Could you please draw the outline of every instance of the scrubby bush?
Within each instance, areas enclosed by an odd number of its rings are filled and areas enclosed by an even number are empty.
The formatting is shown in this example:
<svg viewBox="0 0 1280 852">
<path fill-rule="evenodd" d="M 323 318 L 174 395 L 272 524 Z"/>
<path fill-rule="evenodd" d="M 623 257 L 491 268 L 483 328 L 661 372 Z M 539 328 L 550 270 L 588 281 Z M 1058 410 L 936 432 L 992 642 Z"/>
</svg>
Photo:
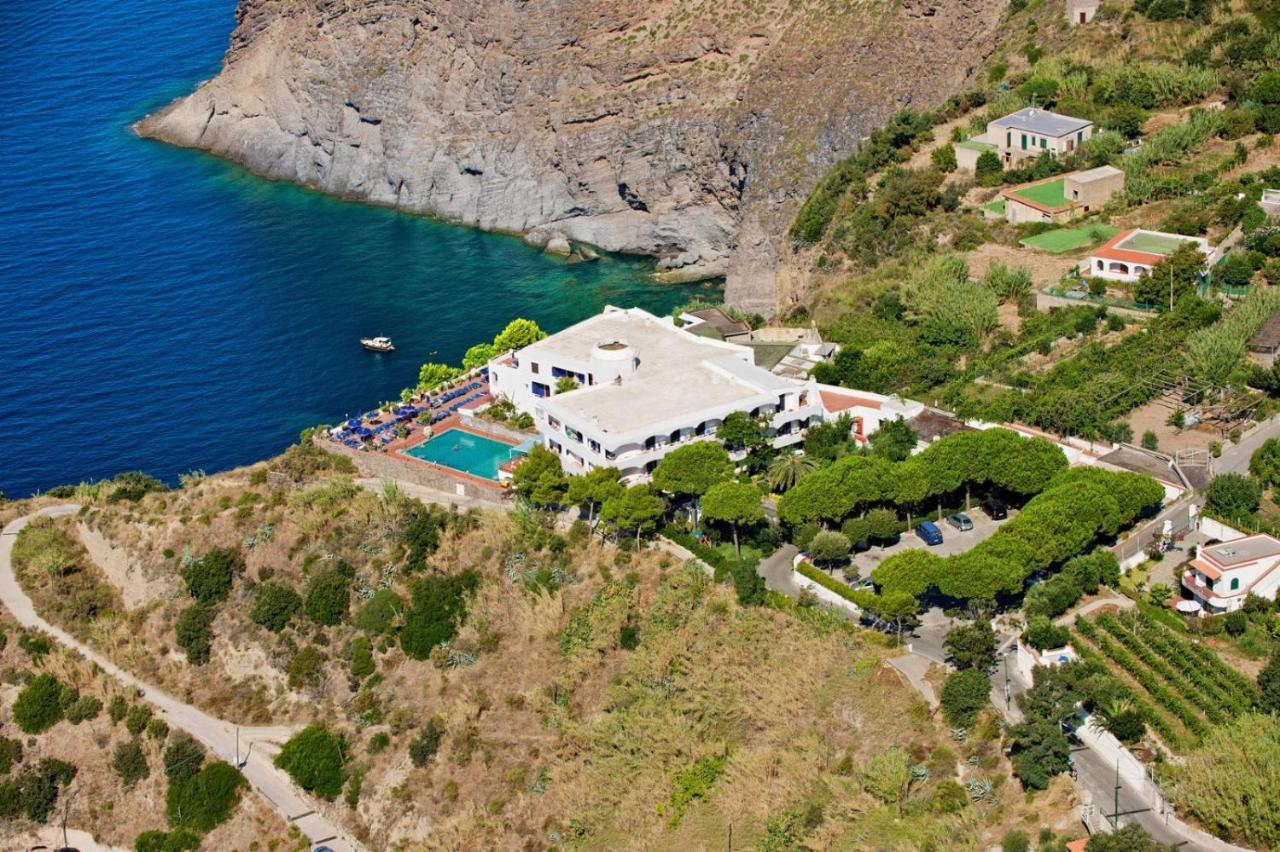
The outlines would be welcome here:
<svg viewBox="0 0 1280 852">
<path fill-rule="evenodd" d="M 215 761 L 195 771 L 172 779 L 166 796 L 166 812 L 171 825 L 203 833 L 210 831 L 230 818 L 243 793 L 248 787 L 248 782 L 236 768 L 223 761 Z"/>
<path fill-rule="evenodd" d="M 237 550 L 226 548 L 214 548 L 182 570 L 182 576 L 187 585 L 189 593 L 200 603 L 209 604 L 225 599 L 229 593 L 235 575 L 243 571 L 244 567 L 243 558 Z"/>
<path fill-rule="evenodd" d="M 1235 610 L 1226 614 L 1224 618 L 1226 632 L 1232 636 L 1241 636 L 1248 630 L 1248 617 L 1242 610 Z"/>
<path fill-rule="evenodd" d="M 152 719 L 153 713 L 149 706 L 142 704 L 138 704 L 130 708 L 125 718 L 125 725 L 126 729 L 131 735 L 136 737 L 144 731 Z"/>
<path fill-rule="evenodd" d="M 150 776 L 150 769 L 144 752 L 139 741 L 135 738 L 117 745 L 113 753 L 112 768 L 121 779 L 126 789 L 132 789 L 137 783 Z"/>
<path fill-rule="evenodd" d="M 179 647 L 183 648 L 190 663 L 194 665 L 203 665 L 209 661 L 211 649 L 213 616 L 211 610 L 197 602 L 181 612 L 175 624 L 175 640 Z"/>
<path fill-rule="evenodd" d="M 102 702 L 97 698 L 90 696 L 84 696 L 78 698 L 66 708 L 65 715 L 67 721 L 74 725 L 96 718 L 103 708 Z"/>
<path fill-rule="evenodd" d="M 311 725 L 301 731 L 285 743 L 275 761 L 275 765 L 286 771 L 298 786 L 327 800 L 335 798 L 341 790 L 343 781 L 343 755 L 345 748 L 340 736 L 319 725 Z"/>
<path fill-rule="evenodd" d="M 198 852 L 201 845 L 201 840 L 199 836 L 189 831 L 179 829 L 170 832 L 156 831 L 148 831 L 141 833 L 135 841 L 134 852 Z"/>
<path fill-rule="evenodd" d="M 136 502 L 149 493 L 169 490 L 167 486 L 154 476 L 138 471 L 118 473 L 112 480 L 112 487 L 107 496 L 108 502 L 119 502 L 123 501 Z"/>
<path fill-rule="evenodd" d="M 390 634 L 395 628 L 395 620 L 404 610 L 404 602 L 397 593 L 390 589 L 381 589 L 360 607 L 355 616 L 355 625 L 362 630 L 375 635 Z"/>
<path fill-rule="evenodd" d="M 1261 498 L 1261 489 L 1255 481 L 1243 475 L 1228 473 L 1217 477 L 1211 482 L 1206 492 L 1206 499 L 1208 508 L 1230 519 L 1245 518 L 1256 512 Z"/>
<path fill-rule="evenodd" d="M 323 674 L 323 665 L 326 658 L 322 651 L 312 645 L 307 645 L 297 651 L 286 667 L 289 686 L 296 689 L 316 685 L 320 680 Z"/>
<path fill-rule="evenodd" d="M 325 571 L 316 575 L 308 586 L 305 605 L 306 614 L 312 620 L 322 625 L 331 626 L 338 624 L 345 618 L 349 605 L 349 579 L 336 571 Z"/>
<path fill-rule="evenodd" d="M 45 673 L 34 677 L 19 694 L 12 708 L 13 720 L 20 730 L 28 734 L 38 734 L 44 732 L 63 719 L 64 713 L 62 702 L 63 686 L 51 674 Z"/>
<path fill-rule="evenodd" d="M 432 648 L 453 638 L 465 618 L 467 597 L 478 586 L 479 576 L 474 571 L 468 570 L 456 575 L 433 575 L 425 577 L 414 587 L 411 606 L 405 618 L 405 625 L 400 634 L 401 646 L 408 655 L 416 659 L 426 659 Z"/>
<path fill-rule="evenodd" d="M 72 764 L 53 758 L 45 758 L 36 766 L 25 770 L 14 778 L 0 780 L 0 820 L 13 819 L 20 814 L 37 823 L 44 823 L 55 806 L 60 793 L 77 775 L 77 768 Z"/>
<path fill-rule="evenodd" d="M 987 674 L 980 669 L 966 668 L 949 674 L 943 685 L 941 697 L 941 705 L 947 721 L 955 727 L 965 728 L 971 725 L 980 710 L 987 704 L 991 686 Z"/>
<path fill-rule="evenodd" d="M 996 637 L 990 625 L 987 621 L 977 621 L 971 624 L 956 626 L 949 631 L 945 639 L 945 647 L 954 665 L 959 669 L 974 668 L 985 670 L 991 667 L 995 661 Z"/>
<path fill-rule="evenodd" d="M 438 752 L 445 730 L 443 722 L 439 717 L 432 716 L 409 745 L 409 755 L 414 766 L 419 767 L 425 766 Z"/>
<path fill-rule="evenodd" d="M 256 592 L 250 616 L 254 622 L 273 632 L 281 632 L 290 620 L 302 606 L 301 598 L 292 588 L 278 583 L 268 583 L 261 584 Z"/>
<path fill-rule="evenodd" d="M 1031 616 L 1028 621 L 1028 625 L 1023 634 L 1024 640 L 1034 648 L 1040 651 L 1061 648 L 1069 642 L 1070 634 L 1067 628 L 1054 624 L 1048 617 L 1041 615 Z"/>
<path fill-rule="evenodd" d="M 361 635 L 355 637 L 352 642 L 351 650 L 350 671 L 353 681 L 358 682 L 375 673 L 376 667 L 373 657 L 371 641 L 365 636 Z"/>
</svg>

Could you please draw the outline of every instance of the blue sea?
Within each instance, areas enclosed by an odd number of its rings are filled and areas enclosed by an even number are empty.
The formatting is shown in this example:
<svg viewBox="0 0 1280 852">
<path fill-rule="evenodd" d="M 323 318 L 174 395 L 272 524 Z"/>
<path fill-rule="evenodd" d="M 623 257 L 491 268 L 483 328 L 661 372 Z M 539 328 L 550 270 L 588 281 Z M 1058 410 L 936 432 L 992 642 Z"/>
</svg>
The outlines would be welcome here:
<svg viewBox="0 0 1280 852">
<path fill-rule="evenodd" d="M 470 344 L 491 338 L 513 316 L 532 317 L 548 330 L 560 329 L 612 303 L 665 311 L 705 290 L 650 282 L 651 265 L 641 259 L 608 257 L 597 263 L 572 265 L 545 256 L 512 237 L 486 234 L 413 216 L 331 199 L 287 184 L 268 182 L 206 155 L 137 139 L 128 124 L 216 73 L 234 23 L 234 0 L 69 0 L 58 3 L 0 1 L 0 490 L 10 497 L 139 468 L 171 481 L 188 470 L 217 471 L 278 454 L 308 425 L 337 420 L 398 394 L 427 359 L 456 363 Z M 356 340 L 369 335 L 391 335 L 399 350 L 389 356 L 363 352 Z"/>
</svg>

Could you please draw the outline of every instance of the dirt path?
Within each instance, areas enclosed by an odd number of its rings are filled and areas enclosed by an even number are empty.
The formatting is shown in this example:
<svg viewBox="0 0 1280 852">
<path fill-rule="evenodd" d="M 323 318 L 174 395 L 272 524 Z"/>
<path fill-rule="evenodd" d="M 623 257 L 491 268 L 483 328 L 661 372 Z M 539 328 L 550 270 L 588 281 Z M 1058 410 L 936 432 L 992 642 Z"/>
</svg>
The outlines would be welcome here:
<svg viewBox="0 0 1280 852">
<path fill-rule="evenodd" d="M 122 669 L 106 657 L 43 619 L 36 611 L 33 603 L 17 582 L 11 559 L 15 537 L 34 515 L 11 521 L 0 533 L 0 601 L 21 625 L 41 630 L 60 643 L 76 651 L 154 706 L 170 725 L 187 731 L 218 757 L 234 764 L 239 756 L 241 770 L 252 785 L 289 824 L 294 825 L 314 844 L 324 844 L 335 852 L 350 852 L 364 848 L 343 834 L 341 828 L 316 811 L 316 804 L 304 793 L 296 788 L 286 774 L 273 765 L 267 752 L 291 733 L 291 729 L 279 727 L 239 728 L 180 701 Z M 53 517 L 74 515 L 81 508 L 73 503 L 43 510 L 37 514 Z"/>
</svg>

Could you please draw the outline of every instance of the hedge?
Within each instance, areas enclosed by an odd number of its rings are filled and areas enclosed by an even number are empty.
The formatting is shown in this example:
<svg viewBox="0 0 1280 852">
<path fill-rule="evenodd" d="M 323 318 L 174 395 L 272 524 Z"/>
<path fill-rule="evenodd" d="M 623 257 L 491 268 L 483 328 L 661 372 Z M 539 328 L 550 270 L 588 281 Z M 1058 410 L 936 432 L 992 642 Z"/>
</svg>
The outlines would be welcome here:
<svg viewBox="0 0 1280 852">
<path fill-rule="evenodd" d="M 829 576 L 807 562 L 801 562 L 796 569 L 801 575 L 859 607 L 865 609 L 869 607 L 874 601 L 874 594 L 866 590 L 857 590 Z"/>
</svg>

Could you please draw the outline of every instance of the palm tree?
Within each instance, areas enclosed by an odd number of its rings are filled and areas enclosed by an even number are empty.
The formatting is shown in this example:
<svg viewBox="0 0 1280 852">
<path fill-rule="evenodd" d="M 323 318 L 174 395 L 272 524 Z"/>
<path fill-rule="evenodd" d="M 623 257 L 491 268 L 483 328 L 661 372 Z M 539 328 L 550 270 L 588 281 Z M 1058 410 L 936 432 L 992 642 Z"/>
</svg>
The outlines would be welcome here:
<svg viewBox="0 0 1280 852">
<path fill-rule="evenodd" d="M 810 456 L 794 453 L 777 457 L 770 465 L 766 475 L 767 480 L 772 488 L 779 493 L 785 492 L 796 485 L 806 476 L 818 467 L 818 461 Z"/>
</svg>

